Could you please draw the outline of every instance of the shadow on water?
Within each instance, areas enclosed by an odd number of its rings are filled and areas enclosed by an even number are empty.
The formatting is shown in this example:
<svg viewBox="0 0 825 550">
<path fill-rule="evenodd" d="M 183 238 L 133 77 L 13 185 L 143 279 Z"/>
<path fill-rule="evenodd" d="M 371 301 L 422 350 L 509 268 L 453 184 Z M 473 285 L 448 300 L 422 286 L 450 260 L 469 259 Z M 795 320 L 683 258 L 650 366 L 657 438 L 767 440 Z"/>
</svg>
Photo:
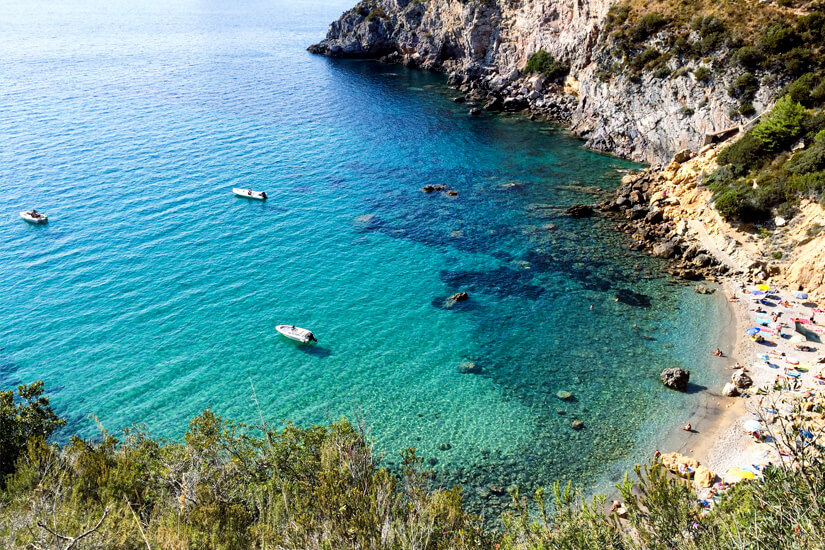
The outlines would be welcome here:
<svg viewBox="0 0 825 550">
<path fill-rule="evenodd" d="M 706 386 L 692 382 L 688 382 L 685 393 L 690 395 L 699 393 L 707 390 L 708 388 Z"/>
<path fill-rule="evenodd" d="M 314 357 L 325 358 L 331 356 L 333 352 L 331 349 L 322 347 L 317 345 L 315 346 L 297 346 L 298 350 L 307 355 Z"/>
</svg>

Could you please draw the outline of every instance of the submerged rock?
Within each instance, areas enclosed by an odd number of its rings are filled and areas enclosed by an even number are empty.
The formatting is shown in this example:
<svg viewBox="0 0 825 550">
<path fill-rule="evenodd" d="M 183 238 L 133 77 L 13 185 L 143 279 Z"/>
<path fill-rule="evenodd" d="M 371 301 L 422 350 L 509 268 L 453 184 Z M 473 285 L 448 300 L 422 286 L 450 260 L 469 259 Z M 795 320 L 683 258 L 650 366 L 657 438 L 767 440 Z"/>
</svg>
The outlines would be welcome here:
<svg viewBox="0 0 825 550">
<path fill-rule="evenodd" d="M 558 391 L 556 395 L 558 399 L 565 401 L 573 399 L 573 395 L 570 391 L 560 390 L 562 391 Z"/>
<path fill-rule="evenodd" d="M 579 204 L 575 204 L 570 207 L 566 209 L 565 213 L 573 218 L 584 218 L 593 216 L 594 212 L 593 208 L 589 205 Z"/>
<path fill-rule="evenodd" d="M 476 374 L 481 372 L 481 367 L 474 362 L 470 361 L 464 361 L 459 365 L 458 370 L 461 374 Z"/>
<path fill-rule="evenodd" d="M 685 392 L 689 381 L 690 372 L 677 367 L 675 368 L 667 368 L 662 371 L 660 378 L 663 384 L 667 387 L 678 391 Z"/>
<path fill-rule="evenodd" d="M 574 420 L 571 424 L 571 428 L 575 430 L 580 430 L 584 428 L 584 423 L 580 420 Z"/>
</svg>

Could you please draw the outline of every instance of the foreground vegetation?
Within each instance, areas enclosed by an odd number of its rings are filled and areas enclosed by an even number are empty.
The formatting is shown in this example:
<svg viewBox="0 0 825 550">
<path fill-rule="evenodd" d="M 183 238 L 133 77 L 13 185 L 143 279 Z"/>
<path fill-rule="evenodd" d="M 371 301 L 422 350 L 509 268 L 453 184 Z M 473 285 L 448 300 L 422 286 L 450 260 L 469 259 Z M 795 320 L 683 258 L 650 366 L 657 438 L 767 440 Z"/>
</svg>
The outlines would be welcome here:
<svg viewBox="0 0 825 550">
<path fill-rule="evenodd" d="M 361 432 L 345 421 L 306 428 L 289 425 L 280 430 L 234 424 L 207 411 L 193 420 L 182 442 L 156 441 L 139 429 L 128 430 L 118 439 L 104 432 L 95 442 L 74 437 L 62 448 L 45 440 L 59 426 L 40 383 L 0 395 L 0 423 L 28 439 L 3 440 L 4 450 L 17 454 L 12 471 L 7 473 L 0 496 L 0 545 L 4 548 L 200 548 L 207 549 L 262 548 L 521 548 L 648 548 L 652 549 L 769 548 L 825 548 L 825 468 L 817 462 L 798 462 L 767 470 L 763 479 L 734 486 L 710 513 L 703 512 L 689 484 L 668 475 L 659 461 L 636 470 L 635 483 L 628 478 L 618 487 L 627 509 L 626 521 L 606 512 L 603 496 L 586 503 L 575 490 L 555 484 L 548 495 L 541 489 L 528 500 L 514 491 L 512 508 L 492 531 L 483 529 L 481 520 L 463 511 L 460 488 L 443 489 L 431 486 L 430 476 L 412 450 L 405 451 L 402 469 L 392 473 L 381 467 Z M 805 452 L 818 451 L 818 446 L 808 445 Z"/>
</svg>

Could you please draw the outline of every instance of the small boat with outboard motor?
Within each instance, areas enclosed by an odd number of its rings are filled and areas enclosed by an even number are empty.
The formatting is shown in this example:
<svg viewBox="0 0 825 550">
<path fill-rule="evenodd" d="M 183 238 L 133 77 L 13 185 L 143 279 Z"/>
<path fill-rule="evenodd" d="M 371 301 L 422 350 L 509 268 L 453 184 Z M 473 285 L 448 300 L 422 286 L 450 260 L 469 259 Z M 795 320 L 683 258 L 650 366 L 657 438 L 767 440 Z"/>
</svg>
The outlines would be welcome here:
<svg viewBox="0 0 825 550">
<path fill-rule="evenodd" d="M 307 344 L 314 342 L 317 342 L 317 340 L 312 332 L 306 329 L 298 327 L 294 325 L 277 325 L 276 329 L 280 334 L 289 339 L 300 343 Z"/>
<path fill-rule="evenodd" d="M 262 191 L 256 191 L 252 189 L 235 188 L 231 189 L 236 196 L 250 199 L 261 200 L 265 200 L 268 198 L 266 192 Z"/>
</svg>

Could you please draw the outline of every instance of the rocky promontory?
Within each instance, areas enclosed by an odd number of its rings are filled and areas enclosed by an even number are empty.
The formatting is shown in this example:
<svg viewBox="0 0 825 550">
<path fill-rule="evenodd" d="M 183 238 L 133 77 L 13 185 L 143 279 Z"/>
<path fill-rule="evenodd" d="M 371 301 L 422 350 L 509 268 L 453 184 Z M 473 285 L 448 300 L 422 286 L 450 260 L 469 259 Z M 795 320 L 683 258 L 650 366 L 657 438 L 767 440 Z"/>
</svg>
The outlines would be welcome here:
<svg viewBox="0 0 825 550">
<path fill-rule="evenodd" d="M 526 0 L 519 3 L 489 0 L 365 0 L 331 24 L 326 39 L 308 49 L 314 53 L 343 58 L 373 58 L 449 74 L 449 84 L 491 110 L 530 111 L 566 125 L 590 147 L 646 162 L 664 162 L 683 148 L 700 149 L 708 135 L 739 124 L 739 101 L 728 91 L 739 76 L 740 69 L 721 69 L 709 78 L 703 64 L 708 56 L 662 54 L 655 58 L 670 34 L 654 27 L 638 37 L 628 53 L 618 53 L 613 0 Z M 749 91 L 749 108 L 759 112 L 769 104 L 779 82 L 768 82 Z M 538 52 L 551 62 L 542 70 L 526 71 L 531 57 Z M 701 32 L 687 35 L 687 43 L 704 44 L 707 40 Z M 722 59 L 731 53 L 722 44 L 711 54 Z M 644 61 L 646 69 L 632 69 Z"/>
</svg>

